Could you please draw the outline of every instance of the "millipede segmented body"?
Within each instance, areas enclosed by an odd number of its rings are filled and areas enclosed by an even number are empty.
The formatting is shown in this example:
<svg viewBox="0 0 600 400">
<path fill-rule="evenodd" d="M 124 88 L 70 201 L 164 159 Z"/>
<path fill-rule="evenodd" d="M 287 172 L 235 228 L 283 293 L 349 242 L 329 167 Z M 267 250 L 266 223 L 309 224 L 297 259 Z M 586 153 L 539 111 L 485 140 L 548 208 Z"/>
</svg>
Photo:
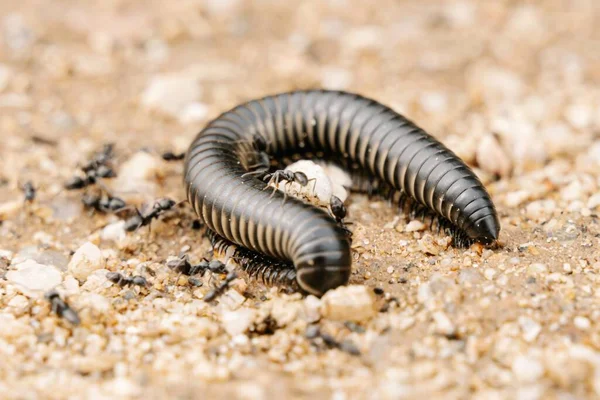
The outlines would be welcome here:
<svg viewBox="0 0 600 400">
<path fill-rule="evenodd" d="M 488 193 L 474 173 L 454 153 L 410 121 L 384 105 L 356 94 L 336 91 L 310 90 L 279 94 L 248 102 L 222 114 L 211 122 L 198 134 L 186 154 L 185 181 L 188 199 L 198 215 L 211 231 L 237 245 L 271 258 L 294 264 L 298 286 L 307 292 L 319 295 L 348 281 L 351 271 L 350 242 L 345 230 L 323 210 L 277 192 L 273 197 L 260 176 L 249 172 L 264 164 L 265 157 L 284 163 L 286 159 L 298 156 L 328 159 L 346 168 L 356 179 L 357 187 L 365 188 L 365 177 L 371 178 L 367 189 L 386 193 L 396 200 L 405 198 L 435 214 L 443 224 L 451 225 L 465 242 L 492 243 L 497 239 L 500 227 L 495 208 Z"/>
</svg>

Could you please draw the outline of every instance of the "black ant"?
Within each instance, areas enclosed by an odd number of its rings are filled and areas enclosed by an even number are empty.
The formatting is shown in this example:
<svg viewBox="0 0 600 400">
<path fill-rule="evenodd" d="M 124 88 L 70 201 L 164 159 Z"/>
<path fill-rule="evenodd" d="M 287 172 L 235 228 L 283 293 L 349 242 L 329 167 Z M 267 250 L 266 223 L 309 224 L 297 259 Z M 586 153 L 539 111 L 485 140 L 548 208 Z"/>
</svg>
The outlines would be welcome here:
<svg viewBox="0 0 600 400">
<path fill-rule="evenodd" d="M 159 217 L 163 213 L 173 208 L 177 204 L 175 201 L 168 198 L 164 198 L 155 202 L 151 210 L 147 213 L 143 214 L 138 210 L 136 209 L 137 214 L 128 219 L 125 223 L 124 229 L 129 232 L 134 231 L 143 226 L 149 225 L 152 220 Z"/>
<path fill-rule="evenodd" d="M 114 144 L 110 143 L 104 145 L 101 151 L 98 152 L 93 155 L 92 159 L 85 164 L 81 167 L 82 171 L 86 172 L 94 170 L 98 170 L 101 166 L 105 166 L 114 156 Z"/>
<path fill-rule="evenodd" d="M 340 198 L 334 195 L 332 195 L 330 201 L 330 210 L 336 221 L 336 222 L 341 223 L 344 218 L 346 217 L 347 211 L 344 204 Z"/>
<path fill-rule="evenodd" d="M 60 317 L 65 319 L 69 322 L 74 325 L 80 325 L 80 319 L 77 313 L 60 297 L 59 293 L 55 290 L 51 290 L 45 294 L 45 298 L 50 302 L 52 311 L 56 313 Z"/>
<path fill-rule="evenodd" d="M 105 276 L 108 280 L 122 287 L 135 285 L 142 287 L 146 287 L 148 284 L 147 280 L 143 277 L 138 275 L 129 277 L 127 277 L 122 274 L 118 272 L 110 272 Z"/>
<path fill-rule="evenodd" d="M 21 186 L 21 188 L 24 194 L 24 201 L 27 202 L 31 202 L 35 200 L 36 194 L 36 189 L 31 181 L 27 182 Z"/>
<path fill-rule="evenodd" d="M 315 346 L 318 346 L 318 343 L 321 342 L 328 348 L 333 349 L 338 349 L 347 353 L 354 356 L 358 356 L 361 354 L 360 351 L 352 341 L 346 340 L 340 342 L 333 337 L 332 335 L 322 332 L 318 325 L 308 325 L 305 335 L 306 338 L 312 341 Z"/>
<path fill-rule="evenodd" d="M 206 271 L 218 274 L 223 274 L 227 272 L 225 264 L 218 260 L 210 260 L 204 259 L 195 265 L 191 264 L 187 255 L 181 256 L 181 258 L 167 262 L 167 266 L 172 270 L 183 274 L 189 276 L 200 274 L 203 276 Z"/>
<path fill-rule="evenodd" d="M 115 154 L 113 154 L 114 144 L 105 144 L 102 150 L 94 155 L 91 160 L 79 168 L 84 172 L 85 176 L 74 176 L 65 183 L 64 187 L 68 190 L 72 190 L 81 189 L 96 183 L 99 179 L 116 177 L 116 173 L 114 171 L 108 164 Z"/>
<path fill-rule="evenodd" d="M 175 153 L 171 151 L 166 151 L 168 152 L 164 152 L 161 156 L 163 160 L 168 161 L 176 161 L 183 160 L 185 157 L 185 153 Z"/>
<path fill-rule="evenodd" d="M 87 171 L 85 177 L 75 176 L 70 179 L 65 183 L 64 187 L 68 190 L 72 190 L 81 189 L 94 184 L 100 179 L 107 178 L 112 178 L 116 177 L 116 174 L 112 168 L 105 166 L 100 166 L 99 168 Z"/>
<path fill-rule="evenodd" d="M 346 207 L 340 198 L 334 195 L 332 195 L 330 199 L 330 205 L 329 205 L 331 213 L 335 219 L 338 224 L 340 225 L 347 235 L 347 236 L 351 238 L 353 234 L 342 221 L 346 217 L 347 213 Z"/>
<path fill-rule="evenodd" d="M 82 198 L 82 202 L 86 208 L 91 208 L 97 211 L 107 213 L 112 212 L 116 212 L 126 207 L 127 205 L 124 200 L 120 198 L 111 196 L 103 197 L 97 194 L 85 194 Z"/>
<path fill-rule="evenodd" d="M 235 271 L 231 271 L 221 283 L 216 287 L 209 292 L 207 294 L 204 298 L 204 302 L 210 302 L 214 300 L 225 292 L 231 282 L 237 278 Z"/>
<path fill-rule="evenodd" d="M 307 186 L 309 182 L 314 181 L 316 184 L 316 178 L 309 179 L 304 172 L 298 171 L 293 172 L 288 170 L 278 170 L 274 172 L 267 174 L 263 177 L 263 181 L 268 182 L 268 186 L 269 185 L 274 184 L 274 189 L 272 195 L 276 192 L 280 182 L 283 181 L 287 181 L 286 185 L 286 189 L 284 192 L 284 196 L 287 196 L 287 186 L 292 183 L 295 182 L 303 187 Z M 269 187 L 267 186 L 265 189 Z"/>
</svg>

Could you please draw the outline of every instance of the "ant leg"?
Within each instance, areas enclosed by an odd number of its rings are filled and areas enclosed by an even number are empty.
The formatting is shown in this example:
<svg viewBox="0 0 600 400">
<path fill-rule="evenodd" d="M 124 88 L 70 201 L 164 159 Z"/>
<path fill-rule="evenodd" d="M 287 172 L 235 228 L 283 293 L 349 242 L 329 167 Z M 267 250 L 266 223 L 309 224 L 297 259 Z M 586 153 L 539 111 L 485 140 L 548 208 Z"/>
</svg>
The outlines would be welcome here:
<svg viewBox="0 0 600 400">
<path fill-rule="evenodd" d="M 244 178 L 248 176 L 254 177 L 258 177 L 259 178 L 267 174 L 268 172 L 268 168 L 263 168 L 247 172 L 242 175 L 241 177 Z"/>
<path fill-rule="evenodd" d="M 318 179 L 314 178 L 312 178 L 307 181 L 307 187 L 308 185 L 312 180 L 313 183 L 312 194 L 314 197 L 316 190 L 316 180 Z"/>
</svg>

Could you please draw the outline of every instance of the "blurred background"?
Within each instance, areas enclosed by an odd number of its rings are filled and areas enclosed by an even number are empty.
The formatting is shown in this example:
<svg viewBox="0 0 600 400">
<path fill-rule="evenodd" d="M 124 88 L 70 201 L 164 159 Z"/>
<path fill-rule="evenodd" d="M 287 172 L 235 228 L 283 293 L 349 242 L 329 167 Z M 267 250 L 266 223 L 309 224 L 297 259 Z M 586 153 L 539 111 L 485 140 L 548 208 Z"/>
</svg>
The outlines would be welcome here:
<svg viewBox="0 0 600 400">
<path fill-rule="evenodd" d="M 481 1 L 469 0 L 310 0 L 302 1 L 252 0 L 5 0 L 0 2 L 0 221 L 0 246 L 16 254 L 26 243 L 57 249 L 67 255 L 106 220 L 88 218 L 80 208 L 80 199 L 61 195 L 63 181 L 95 150 L 113 141 L 124 164 L 112 189 L 142 192 L 146 200 L 165 195 L 182 200 L 181 167 L 132 157 L 141 148 L 154 155 L 167 150 L 182 153 L 208 120 L 243 101 L 292 89 L 325 88 L 357 92 L 393 107 L 433 134 L 474 167 L 491 192 L 502 218 L 504 249 L 482 254 L 452 250 L 436 256 L 409 246 L 420 234 L 397 233 L 395 213 L 383 204 L 358 200 L 349 208 L 358 225 L 362 249 L 356 263 L 362 275 L 352 282 L 386 286 L 403 305 L 392 314 L 379 314 L 365 334 L 354 339 L 369 356 L 361 360 L 337 353 L 322 357 L 293 352 L 292 328 L 259 343 L 257 353 L 246 352 L 242 363 L 235 350 L 209 352 L 197 371 L 193 348 L 180 347 L 182 338 L 151 346 L 164 356 L 151 360 L 121 352 L 107 367 L 64 367 L 52 355 L 40 356 L 35 334 L 25 328 L 18 357 L 0 369 L 0 376 L 12 380 L 10 387 L 46 395 L 69 387 L 95 396 L 179 394 L 183 398 L 194 397 L 204 381 L 217 382 L 239 379 L 235 385 L 217 387 L 214 393 L 267 399 L 273 393 L 301 396 L 312 390 L 334 398 L 395 398 L 446 393 L 446 398 L 580 398 L 600 396 L 598 272 L 596 210 L 600 203 L 600 2 L 596 0 Z M 41 205 L 37 220 L 24 217 L 20 186 L 29 179 L 36 185 Z M 8 322 L 23 317 L 8 304 L 15 294 L 7 287 L 3 314 Z M 122 320 L 113 337 L 129 337 L 131 320 Z M 453 323 L 463 336 L 460 340 L 439 335 Z M 140 168 L 161 178 L 139 186 Z M 218 345 L 227 348 L 228 336 L 216 327 Z M 152 246 L 163 258 L 175 251 Z M 173 236 L 169 246 L 182 245 L 185 239 Z M 68 354 L 64 344 L 45 348 Z M 70 340 L 86 343 L 89 331 Z M 377 339 L 391 329 L 396 339 Z M 391 229 L 383 232 L 380 221 L 391 222 Z M 436 273 L 445 277 L 426 287 Z M 137 374 L 143 366 L 148 369 L 142 379 Z M 79 222 L 65 229 L 64 220 Z M 33 316 L 24 326 L 36 326 Z M 382 259 L 375 250 L 388 252 Z"/>
</svg>

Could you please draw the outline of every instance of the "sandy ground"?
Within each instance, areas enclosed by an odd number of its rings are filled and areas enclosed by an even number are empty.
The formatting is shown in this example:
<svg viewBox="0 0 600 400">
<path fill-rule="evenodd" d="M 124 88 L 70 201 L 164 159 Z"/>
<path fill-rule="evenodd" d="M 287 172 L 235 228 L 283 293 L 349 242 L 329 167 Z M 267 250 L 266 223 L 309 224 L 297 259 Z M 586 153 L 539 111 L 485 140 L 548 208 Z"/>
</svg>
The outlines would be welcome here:
<svg viewBox="0 0 600 400">
<path fill-rule="evenodd" d="M 0 299 L 0 398 L 207 398 L 385 398 L 570 399 L 600 397 L 600 369 L 598 219 L 600 172 L 600 5 L 595 1 L 358 1 L 344 0 L 285 2 L 270 0 L 126 1 L 22 0 L 0 2 Z M 353 195 L 348 208 L 355 232 L 353 285 L 319 298 L 283 295 L 239 281 L 217 302 L 209 305 L 201 300 L 219 278 L 205 278 L 199 288 L 167 269 L 165 260 L 186 251 L 195 262 L 210 251 L 201 231 L 192 229 L 193 213 L 183 204 L 147 229 L 125 235 L 118 217 L 82 209 L 80 192 L 62 191 L 62 183 L 77 172 L 77 167 L 106 142 L 115 143 L 117 177 L 105 184 L 129 202 L 148 203 L 164 195 L 182 201 L 181 163 L 164 163 L 158 155 L 165 150 L 182 151 L 208 119 L 244 100 L 285 90 L 314 87 L 344 89 L 372 97 L 402 112 L 435 135 L 476 168 L 495 200 L 503 226 L 500 249 L 453 249 L 442 236 L 406 222 L 387 203 Z M 52 313 L 42 293 L 56 284 L 62 297 L 78 312 L 82 323 L 76 327 Z M 105 279 L 109 270 L 145 276 L 149 287 L 120 288 Z M 36 201 L 24 205 L 20 186 L 31 180 L 37 189 Z"/>
</svg>

